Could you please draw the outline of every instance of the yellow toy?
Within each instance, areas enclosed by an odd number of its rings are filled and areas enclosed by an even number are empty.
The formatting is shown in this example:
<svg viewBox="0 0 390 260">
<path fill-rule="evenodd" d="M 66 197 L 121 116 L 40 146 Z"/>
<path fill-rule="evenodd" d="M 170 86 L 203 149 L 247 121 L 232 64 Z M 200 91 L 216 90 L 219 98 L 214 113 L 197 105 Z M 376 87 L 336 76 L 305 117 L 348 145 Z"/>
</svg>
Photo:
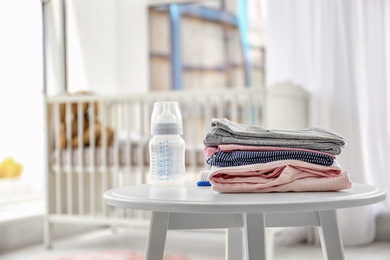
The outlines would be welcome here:
<svg viewBox="0 0 390 260">
<path fill-rule="evenodd" d="M 0 163 L 0 178 L 13 178 L 18 177 L 22 174 L 23 168 L 23 166 L 19 163 L 15 161 L 14 160 L 14 159 L 10 157 L 5 159 Z"/>
</svg>

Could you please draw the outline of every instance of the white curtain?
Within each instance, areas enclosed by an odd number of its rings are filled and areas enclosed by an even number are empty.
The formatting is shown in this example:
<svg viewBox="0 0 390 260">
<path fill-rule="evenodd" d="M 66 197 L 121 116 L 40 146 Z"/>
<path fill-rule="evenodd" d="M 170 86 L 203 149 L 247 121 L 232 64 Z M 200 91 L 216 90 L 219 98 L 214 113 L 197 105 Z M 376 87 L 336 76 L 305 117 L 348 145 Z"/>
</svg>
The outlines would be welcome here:
<svg viewBox="0 0 390 260">
<path fill-rule="evenodd" d="M 302 86 L 312 94 L 311 115 L 311 124 L 329 129 L 342 135 L 348 140 L 348 144 L 337 158 L 343 169 L 349 171 L 353 181 L 378 185 L 390 189 L 390 20 L 390 0 L 289 0 L 273 0 L 268 2 L 267 33 L 268 37 L 267 48 L 267 85 L 288 80 Z M 390 197 L 385 202 L 371 206 L 355 208 L 339 211 L 340 224 L 344 243 L 348 245 L 357 245 L 371 242 L 375 236 L 375 218 L 378 213 L 390 210 Z"/>
</svg>

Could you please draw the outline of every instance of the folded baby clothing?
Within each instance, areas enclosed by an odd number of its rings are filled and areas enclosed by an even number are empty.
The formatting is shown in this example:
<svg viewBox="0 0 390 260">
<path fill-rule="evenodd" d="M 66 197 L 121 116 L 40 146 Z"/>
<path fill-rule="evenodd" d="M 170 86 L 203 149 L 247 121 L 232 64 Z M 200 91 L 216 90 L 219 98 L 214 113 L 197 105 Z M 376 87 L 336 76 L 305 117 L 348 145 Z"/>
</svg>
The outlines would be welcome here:
<svg viewBox="0 0 390 260">
<path fill-rule="evenodd" d="M 259 164 L 231 167 L 212 167 L 209 176 L 209 180 L 211 183 L 214 191 L 225 193 L 249 193 L 272 192 L 305 191 L 334 191 L 351 188 L 351 183 L 348 173 L 343 171 L 337 164 L 337 160 L 333 166 L 327 166 L 317 165 L 297 160 L 287 160 L 285 161 L 277 161 L 263 164 Z"/>
<path fill-rule="evenodd" d="M 221 145 L 213 146 L 205 146 L 204 148 L 204 152 L 207 157 L 208 157 L 215 153 L 219 151 L 229 152 L 238 150 L 239 151 L 271 151 L 302 151 L 313 152 L 313 150 L 296 148 L 283 147 L 263 146 L 240 145 L 234 144 L 219 144 Z M 335 155 L 328 153 L 316 151 L 315 152 L 319 154 L 324 154 L 330 156 L 335 159 L 336 157 Z"/>
<path fill-rule="evenodd" d="M 225 118 L 221 119 L 213 118 L 211 128 L 204 138 L 204 151 L 211 169 L 209 176 L 209 180 L 214 191 L 225 193 L 249 192 L 253 193 L 268 192 L 309 191 L 335 191 L 350 188 L 352 184 L 348 173 L 342 170 L 336 159 L 336 155 L 341 154 L 341 148 L 345 146 L 347 142 L 343 137 L 332 132 L 316 127 L 312 127 L 302 130 L 282 130 L 266 129 L 259 126 L 250 126 L 233 122 Z"/>
<path fill-rule="evenodd" d="M 282 160 L 299 160 L 316 164 L 328 166 L 332 165 L 334 161 L 333 157 L 328 155 L 314 152 L 304 151 L 293 151 L 295 150 L 287 151 L 253 151 L 239 150 L 237 151 L 226 152 L 220 151 L 216 152 L 207 159 L 207 163 L 212 166 L 227 167 L 270 162 Z"/>
<path fill-rule="evenodd" d="M 267 129 L 257 126 L 252 126 L 240 124 L 229 120 L 225 118 L 222 119 L 212 118 L 211 130 L 206 135 L 204 139 L 204 144 L 207 146 L 216 146 L 220 144 L 231 144 L 252 145 L 275 146 L 300 148 L 313 150 L 330 153 L 336 155 L 341 154 L 341 147 L 346 146 L 346 140 L 342 137 L 336 134 L 318 127 L 312 127 L 301 130 L 279 130 Z"/>
</svg>

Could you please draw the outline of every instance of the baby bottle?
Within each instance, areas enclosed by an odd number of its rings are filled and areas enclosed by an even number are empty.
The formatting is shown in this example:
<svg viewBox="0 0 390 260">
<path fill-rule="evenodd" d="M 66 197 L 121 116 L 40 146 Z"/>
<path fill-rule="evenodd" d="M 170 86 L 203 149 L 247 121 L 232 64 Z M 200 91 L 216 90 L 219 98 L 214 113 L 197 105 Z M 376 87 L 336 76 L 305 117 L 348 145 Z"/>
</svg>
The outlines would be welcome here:
<svg viewBox="0 0 390 260">
<path fill-rule="evenodd" d="M 150 183 L 153 185 L 167 185 L 165 186 L 179 185 L 183 184 L 185 180 L 185 142 L 181 136 L 183 134 L 182 119 L 178 104 L 179 103 L 169 101 L 167 102 L 156 102 L 155 101 L 151 119 L 151 133 L 153 136 L 149 143 L 150 165 Z"/>
</svg>

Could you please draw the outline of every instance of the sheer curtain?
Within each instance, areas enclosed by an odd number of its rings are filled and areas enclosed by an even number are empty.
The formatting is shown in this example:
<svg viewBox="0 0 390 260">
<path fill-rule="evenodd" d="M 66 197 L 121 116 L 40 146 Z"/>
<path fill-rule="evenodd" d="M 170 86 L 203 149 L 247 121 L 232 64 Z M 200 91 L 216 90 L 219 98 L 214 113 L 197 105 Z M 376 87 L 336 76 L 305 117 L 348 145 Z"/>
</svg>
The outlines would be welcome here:
<svg viewBox="0 0 390 260">
<path fill-rule="evenodd" d="M 352 181 L 376 184 L 390 189 L 390 19 L 390 0 L 348 0 L 344 1 L 334 0 L 325 1 L 299 0 L 284 1 L 280 0 L 268 1 L 267 85 L 288 80 L 300 85 L 312 93 L 311 116 L 311 124 L 329 129 L 340 134 L 349 140 L 338 159 L 343 169 L 350 171 Z M 375 236 L 375 217 L 379 212 L 390 211 L 390 198 L 385 202 L 371 206 L 343 210 L 339 212 L 340 224 L 344 242 L 348 245 L 357 245 L 371 242 Z"/>
</svg>

